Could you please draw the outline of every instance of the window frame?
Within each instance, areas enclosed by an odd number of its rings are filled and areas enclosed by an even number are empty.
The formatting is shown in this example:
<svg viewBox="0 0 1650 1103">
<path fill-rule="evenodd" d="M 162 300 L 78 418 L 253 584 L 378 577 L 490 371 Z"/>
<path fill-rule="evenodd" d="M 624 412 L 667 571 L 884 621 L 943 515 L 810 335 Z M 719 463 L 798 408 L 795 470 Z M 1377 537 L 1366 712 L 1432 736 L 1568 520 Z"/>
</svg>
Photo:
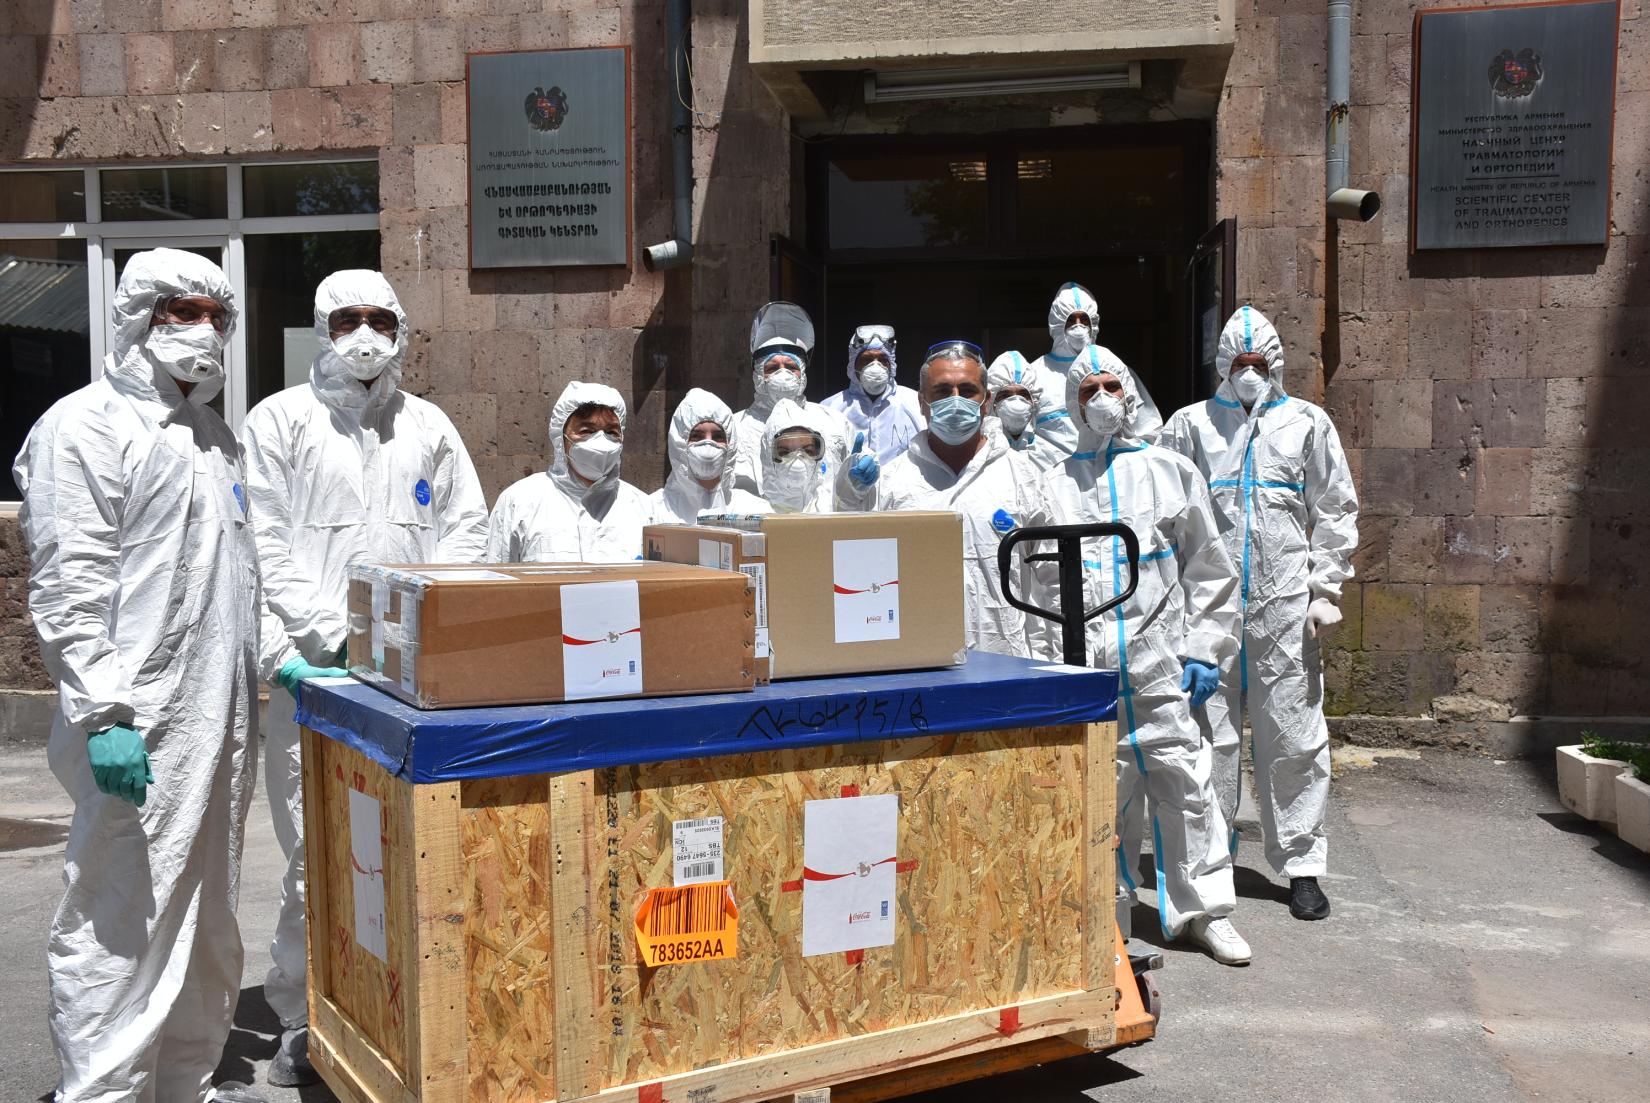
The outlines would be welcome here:
<svg viewBox="0 0 1650 1103">
<path fill-rule="evenodd" d="M 107 278 L 115 247 L 124 247 L 134 240 L 188 244 L 196 240 L 224 245 L 225 272 L 239 296 L 247 293 L 244 240 L 248 235 L 380 230 L 380 212 L 329 215 L 244 217 L 243 169 L 271 165 L 313 165 L 378 162 L 376 155 L 202 161 L 156 160 L 111 162 L 76 166 L 29 163 L 0 165 L 0 187 L 8 174 L 20 172 L 82 171 L 86 212 L 83 221 L 0 222 L 0 240 L 85 240 L 87 249 L 90 367 L 87 383 L 100 378 L 110 336 L 108 326 L 113 286 Z M 104 221 L 101 216 L 101 171 L 150 168 L 217 168 L 225 168 L 226 217 L 219 219 L 140 220 Z M 247 326 L 238 325 L 226 350 L 225 419 L 237 434 L 248 410 Z M 16 508 L 16 501 L 0 501 L 0 509 Z"/>
</svg>

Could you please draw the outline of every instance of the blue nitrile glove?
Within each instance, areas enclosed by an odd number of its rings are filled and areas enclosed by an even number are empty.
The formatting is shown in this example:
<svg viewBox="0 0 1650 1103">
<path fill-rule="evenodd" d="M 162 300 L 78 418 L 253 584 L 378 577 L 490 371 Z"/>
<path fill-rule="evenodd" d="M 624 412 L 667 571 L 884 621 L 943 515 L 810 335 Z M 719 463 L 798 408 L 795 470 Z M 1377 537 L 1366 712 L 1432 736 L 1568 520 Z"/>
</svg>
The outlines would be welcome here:
<svg viewBox="0 0 1650 1103">
<path fill-rule="evenodd" d="M 860 489 L 867 488 L 877 482 L 880 472 L 880 466 L 873 455 L 864 454 L 865 432 L 858 432 L 850 458 L 848 473 L 851 482 Z"/>
<path fill-rule="evenodd" d="M 146 787 L 154 782 L 143 737 L 130 726 L 118 725 L 88 736 L 87 745 L 89 763 L 98 788 L 101 792 L 118 797 L 140 807 L 146 802 Z"/>
<path fill-rule="evenodd" d="M 1220 683 L 1219 671 L 1216 666 L 1193 659 L 1187 659 L 1184 663 L 1182 690 L 1189 693 L 1191 708 L 1200 710 L 1218 688 Z"/>
<path fill-rule="evenodd" d="M 275 676 L 275 682 L 296 697 L 296 686 L 299 681 L 315 678 L 336 677 L 348 677 L 348 670 L 336 667 L 316 667 L 300 657 L 294 657 L 286 662 Z"/>
</svg>

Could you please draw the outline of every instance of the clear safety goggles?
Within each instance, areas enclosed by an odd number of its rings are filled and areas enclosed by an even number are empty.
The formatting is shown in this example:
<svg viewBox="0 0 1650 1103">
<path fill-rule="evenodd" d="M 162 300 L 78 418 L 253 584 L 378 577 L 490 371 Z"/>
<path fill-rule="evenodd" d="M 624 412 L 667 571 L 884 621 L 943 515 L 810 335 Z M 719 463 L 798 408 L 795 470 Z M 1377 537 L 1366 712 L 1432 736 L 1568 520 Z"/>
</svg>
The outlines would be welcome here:
<svg viewBox="0 0 1650 1103">
<path fill-rule="evenodd" d="M 958 358 L 969 359 L 984 364 L 983 351 L 979 345 L 962 339 L 948 339 L 934 344 L 929 347 L 924 360 L 925 365 L 939 359 L 954 359 Z"/>
<path fill-rule="evenodd" d="M 886 325 L 865 325 L 855 328 L 852 343 L 861 348 L 874 344 L 891 351 L 895 348 L 897 343 L 894 328 Z"/>
</svg>

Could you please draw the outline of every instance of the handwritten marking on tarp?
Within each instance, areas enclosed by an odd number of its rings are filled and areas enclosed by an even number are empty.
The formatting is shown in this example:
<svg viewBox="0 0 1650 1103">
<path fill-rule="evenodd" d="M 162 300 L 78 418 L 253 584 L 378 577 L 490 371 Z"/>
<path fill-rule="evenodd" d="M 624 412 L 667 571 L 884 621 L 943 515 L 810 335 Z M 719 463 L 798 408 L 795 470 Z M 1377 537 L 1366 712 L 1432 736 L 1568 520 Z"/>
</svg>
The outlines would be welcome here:
<svg viewBox="0 0 1650 1103">
<path fill-rule="evenodd" d="M 921 693 L 902 694 L 869 694 L 818 701 L 805 701 L 776 705 L 764 704 L 757 707 L 739 728 L 738 739 L 759 738 L 774 741 L 790 736 L 824 733 L 852 734 L 855 739 L 889 735 L 905 727 L 926 733 L 928 726 Z"/>
</svg>

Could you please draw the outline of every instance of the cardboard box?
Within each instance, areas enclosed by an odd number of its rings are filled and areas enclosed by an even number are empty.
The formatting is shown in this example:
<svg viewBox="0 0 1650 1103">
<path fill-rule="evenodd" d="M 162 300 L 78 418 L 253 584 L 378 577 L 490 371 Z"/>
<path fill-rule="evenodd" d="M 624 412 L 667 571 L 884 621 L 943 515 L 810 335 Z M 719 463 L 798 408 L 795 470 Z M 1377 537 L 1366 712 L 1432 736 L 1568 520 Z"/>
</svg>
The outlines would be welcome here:
<svg viewBox="0 0 1650 1103">
<path fill-rule="evenodd" d="M 619 564 L 557 564 L 360 566 L 350 569 L 348 654 L 354 676 L 423 709 L 571 701 L 583 699 L 748 691 L 754 686 L 754 591 L 746 575 L 691 566 L 640 562 Z"/>
<path fill-rule="evenodd" d="M 964 661 L 964 604 L 961 519 L 953 512 L 909 512 L 719 517 L 694 526 L 650 525 L 643 528 L 646 558 L 683 563 L 714 563 L 747 572 L 756 583 L 756 621 L 759 633 L 765 630 L 772 679 L 952 666 Z"/>
</svg>

